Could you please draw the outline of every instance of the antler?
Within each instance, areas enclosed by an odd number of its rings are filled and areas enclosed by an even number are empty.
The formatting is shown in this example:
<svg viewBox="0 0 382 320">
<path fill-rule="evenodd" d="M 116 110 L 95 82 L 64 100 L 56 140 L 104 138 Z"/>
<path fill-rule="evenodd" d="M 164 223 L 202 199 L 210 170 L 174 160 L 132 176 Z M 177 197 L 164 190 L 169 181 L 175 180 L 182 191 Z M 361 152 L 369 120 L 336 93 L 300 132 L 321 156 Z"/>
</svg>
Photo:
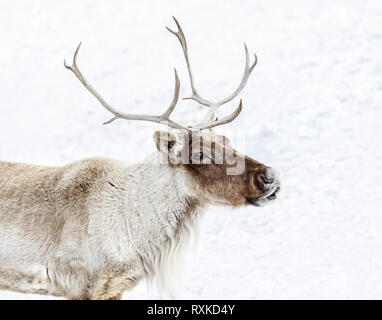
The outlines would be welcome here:
<svg viewBox="0 0 382 320">
<path fill-rule="evenodd" d="M 246 55 L 246 64 L 241 82 L 236 90 L 229 96 L 217 102 L 211 102 L 201 97 L 196 89 L 188 54 L 187 45 L 184 34 L 177 20 L 173 18 L 179 30 L 176 32 L 166 27 L 172 34 L 176 35 L 182 46 L 188 69 L 192 91 L 192 96 L 184 99 L 192 99 L 201 104 L 210 107 L 210 111 L 202 122 L 194 126 L 184 126 L 174 121 L 169 118 L 176 106 L 179 98 L 180 84 L 176 69 L 174 69 L 175 75 L 175 85 L 174 96 L 170 105 L 165 112 L 158 116 L 141 114 L 132 114 L 119 111 L 113 108 L 93 87 L 82 74 L 77 65 L 77 56 L 82 42 L 80 42 L 74 53 L 72 65 L 68 65 L 64 59 L 64 65 L 68 70 L 72 71 L 88 91 L 100 102 L 102 106 L 114 115 L 111 119 L 103 124 L 108 124 L 117 119 L 137 120 L 154 122 L 163 124 L 176 129 L 182 129 L 190 131 L 207 129 L 231 122 L 238 116 L 242 109 L 242 99 L 234 112 L 220 120 L 216 118 L 215 113 L 219 107 L 235 98 L 245 86 L 249 77 L 257 62 L 257 58 L 255 54 L 255 60 L 253 64 L 249 66 L 249 58 L 247 46 L 244 43 Z"/>
<path fill-rule="evenodd" d="M 167 27 L 166 26 L 167 30 L 174 34 L 178 39 L 182 47 L 186 62 L 188 70 L 192 92 L 191 97 L 183 98 L 184 99 L 191 99 L 197 102 L 211 108 L 204 120 L 198 125 L 192 128 L 200 130 L 210 128 L 226 123 L 233 121 L 238 115 L 241 111 L 242 107 L 242 103 L 240 100 L 240 103 L 236 110 L 230 115 L 220 120 L 216 120 L 216 110 L 222 105 L 230 101 L 236 97 L 241 91 L 245 86 L 250 75 L 257 63 L 257 57 L 254 53 L 255 59 L 252 65 L 249 65 L 249 56 L 247 47 L 245 43 L 244 44 L 245 51 L 246 57 L 246 62 L 244 71 L 241 82 L 236 90 L 232 94 L 225 98 L 217 102 L 212 102 L 205 99 L 201 97 L 196 88 L 191 66 L 190 60 L 188 55 L 188 51 L 187 44 L 183 31 L 178 21 L 173 17 L 174 20 L 177 26 L 178 31 L 174 31 Z"/>
<path fill-rule="evenodd" d="M 64 66 L 68 69 L 74 73 L 74 74 L 91 94 L 100 102 L 102 106 L 114 115 L 110 120 L 103 124 L 108 124 L 112 122 L 117 119 L 139 120 L 160 123 L 168 125 L 170 127 L 177 129 L 182 129 L 191 130 L 169 119 L 170 116 L 177 104 L 179 96 L 180 83 L 176 69 L 174 69 L 175 75 L 175 85 L 174 96 L 172 101 L 170 105 L 164 113 L 158 116 L 139 114 L 133 114 L 121 112 L 115 109 L 108 103 L 105 100 L 93 87 L 86 79 L 83 75 L 79 69 L 77 65 L 77 56 L 82 42 L 80 42 L 74 54 L 73 61 L 71 66 L 67 64 L 64 59 Z"/>
</svg>

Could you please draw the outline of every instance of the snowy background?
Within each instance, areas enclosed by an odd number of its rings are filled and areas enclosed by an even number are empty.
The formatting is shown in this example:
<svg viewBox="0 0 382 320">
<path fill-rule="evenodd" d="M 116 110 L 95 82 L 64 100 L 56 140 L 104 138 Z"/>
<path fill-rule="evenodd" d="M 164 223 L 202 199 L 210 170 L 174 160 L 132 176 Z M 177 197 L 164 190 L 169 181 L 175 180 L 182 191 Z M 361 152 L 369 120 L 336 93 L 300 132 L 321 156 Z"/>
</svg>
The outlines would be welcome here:
<svg viewBox="0 0 382 320">
<path fill-rule="evenodd" d="M 277 168 L 281 173 L 283 189 L 274 205 L 263 208 L 250 207 L 241 209 L 210 208 L 202 221 L 199 244 L 195 251 L 190 250 L 178 297 L 188 299 L 297 299 L 382 298 L 382 58 L 382 3 L 378 1 L 139 1 L 78 1 L 0 1 L 0 159 L 50 165 L 59 165 L 90 156 L 108 156 L 134 163 L 155 150 L 151 133 L 159 127 L 148 123 L 117 121 L 107 126 L 101 126 L 110 116 L 63 65 L 63 59 L 70 61 L 79 40 L 84 41 L 77 62 L 85 75 L 113 106 L 131 112 L 161 113 L 168 105 L 173 93 L 173 66 L 178 69 L 182 85 L 181 96 L 187 96 L 190 91 L 184 60 L 178 41 L 163 26 L 175 27 L 170 15 L 178 17 L 187 37 L 196 80 L 202 96 L 212 99 L 225 96 L 235 89 L 241 77 L 244 61 L 243 40 L 260 59 L 243 93 L 244 109 L 235 122 L 218 131 L 236 137 L 238 148 L 257 160 Z M 179 102 L 174 118 L 186 124 L 201 119 L 205 110 L 192 101 Z M 129 299 L 158 298 L 157 291 L 142 284 L 123 297 Z M 2 291 L 0 295 L 3 299 L 47 298 Z M 222 114 L 229 114 L 237 105 L 238 99 L 222 108 Z"/>
</svg>

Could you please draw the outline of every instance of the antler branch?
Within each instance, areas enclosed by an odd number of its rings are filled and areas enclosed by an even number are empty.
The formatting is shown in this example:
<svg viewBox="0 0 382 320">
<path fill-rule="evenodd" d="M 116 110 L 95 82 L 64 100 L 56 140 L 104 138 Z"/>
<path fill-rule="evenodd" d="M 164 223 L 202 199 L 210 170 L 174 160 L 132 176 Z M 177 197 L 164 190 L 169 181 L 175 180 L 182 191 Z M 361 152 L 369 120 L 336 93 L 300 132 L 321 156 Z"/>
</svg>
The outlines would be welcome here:
<svg viewBox="0 0 382 320">
<path fill-rule="evenodd" d="M 210 107 L 210 110 L 205 118 L 201 123 L 210 122 L 216 118 L 215 114 L 217 109 L 222 105 L 230 101 L 236 97 L 241 91 L 245 86 L 250 75 L 257 63 L 257 57 L 255 53 L 255 60 L 250 66 L 250 61 L 247 47 L 245 43 L 244 44 L 245 51 L 246 57 L 246 62 L 244 72 L 240 83 L 238 87 L 232 94 L 225 98 L 221 100 L 216 102 L 212 102 L 201 97 L 196 88 L 193 74 L 189 57 L 186 39 L 182 29 L 179 23 L 175 17 L 173 17 L 177 27 L 178 31 L 171 30 L 170 28 L 166 27 L 169 31 L 177 37 L 182 47 L 188 70 L 192 92 L 192 96 L 182 99 L 191 99 L 203 105 Z M 239 114 L 241 110 L 239 112 L 239 106 L 231 115 L 235 114 Z"/>
<path fill-rule="evenodd" d="M 125 113 L 117 110 L 110 105 L 94 88 L 87 80 L 83 75 L 79 69 L 77 65 L 77 56 L 82 42 L 80 42 L 74 54 L 73 58 L 72 65 L 68 65 L 64 59 L 64 65 L 68 70 L 72 71 L 75 75 L 89 92 L 100 102 L 102 106 L 114 115 L 111 119 L 103 124 L 108 124 L 112 122 L 117 119 L 139 120 L 143 121 L 147 121 L 166 124 L 170 127 L 177 129 L 184 129 L 189 130 L 189 129 L 173 121 L 169 118 L 171 114 L 176 106 L 178 101 L 180 88 L 180 83 L 176 69 L 174 69 L 175 77 L 175 85 L 174 96 L 172 101 L 170 105 L 164 113 L 158 116 L 149 115 L 141 114 L 135 114 Z"/>
<path fill-rule="evenodd" d="M 191 97 L 183 98 L 184 99 L 192 99 L 201 104 L 206 106 L 210 106 L 211 102 L 200 97 L 199 93 L 198 93 L 196 88 L 192 70 L 190 60 L 188 54 L 188 50 L 186 40 L 183 32 L 181 27 L 179 23 L 174 16 L 173 18 L 177 26 L 178 30 L 177 32 L 170 29 L 170 28 L 166 27 L 166 29 L 175 35 L 178 39 L 182 47 L 186 62 L 188 70 L 192 91 L 192 95 Z"/>
</svg>

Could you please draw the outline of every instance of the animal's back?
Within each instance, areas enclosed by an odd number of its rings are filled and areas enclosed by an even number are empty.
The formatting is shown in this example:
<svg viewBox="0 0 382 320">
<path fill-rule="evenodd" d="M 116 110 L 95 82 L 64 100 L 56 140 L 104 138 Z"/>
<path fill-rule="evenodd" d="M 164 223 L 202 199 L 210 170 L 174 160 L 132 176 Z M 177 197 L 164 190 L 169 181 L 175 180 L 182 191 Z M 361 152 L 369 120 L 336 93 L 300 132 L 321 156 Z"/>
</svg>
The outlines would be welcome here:
<svg viewBox="0 0 382 320">
<path fill-rule="evenodd" d="M 8 162 L 0 162 L 0 264 L 12 267 L 22 265 L 45 264 L 59 257 L 72 253 L 80 256 L 86 245 L 86 241 L 89 216 L 87 201 L 94 189 L 99 189 L 103 177 L 113 170 L 114 160 L 97 158 L 79 161 L 62 167 L 50 167 Z"/>
</svg>

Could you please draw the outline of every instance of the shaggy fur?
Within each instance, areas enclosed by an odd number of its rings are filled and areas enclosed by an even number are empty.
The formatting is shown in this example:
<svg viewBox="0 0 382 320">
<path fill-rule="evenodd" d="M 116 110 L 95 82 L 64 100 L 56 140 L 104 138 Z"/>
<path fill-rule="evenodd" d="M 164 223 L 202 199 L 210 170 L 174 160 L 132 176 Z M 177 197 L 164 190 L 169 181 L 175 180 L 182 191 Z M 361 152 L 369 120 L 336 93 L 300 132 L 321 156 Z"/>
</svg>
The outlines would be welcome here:
<svg viewBox="0 0 382 320">
<path fill-rule="evenodd" d="M 265 166 L 244 156 L 247 169 L 241 176 L 227 176 L 222 169 L 227 164 L 177 164 L 165 163 L 169 157 L 176 158 L 180 150 L 186 148 L 192 153 L 198 150 L 191 143 L 186 144 L 181 136 L 168 133 L 170 138 L 164 142 L 156 140 L 158 151 L 141 163 L 129 167 L 120 161 L 103 158 L 86 159 L 61 167 L 47 167 L 0 161 L 0 288 L 27 293 L 36 293 L 62 296 L 71 299 L 120 299 L 124 291 L 133 288 L 139 280 L 156 278 L 159 287 L 170 297 L 174 296 L 174 288 L 170 281 L 174 278 L 176 262 L 182 254 L 195 230 L 203 208 L 208 204 L 243 205 L 248 194 L 260 194 L 259 187 L 254 183 L 249 184 L 247 176 L 261 173 Z"/>
</svg>

